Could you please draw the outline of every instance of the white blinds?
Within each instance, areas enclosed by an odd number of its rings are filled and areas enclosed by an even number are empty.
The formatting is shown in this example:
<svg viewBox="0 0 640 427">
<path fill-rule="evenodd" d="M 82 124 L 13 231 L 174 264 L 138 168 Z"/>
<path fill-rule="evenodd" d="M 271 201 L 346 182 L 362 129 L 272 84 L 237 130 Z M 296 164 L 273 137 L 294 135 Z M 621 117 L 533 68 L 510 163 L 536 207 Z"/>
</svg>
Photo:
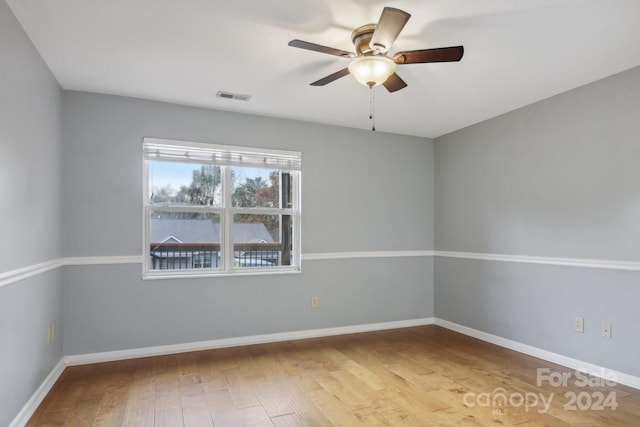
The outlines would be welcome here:
<svg viewBox="0 0 640 427">
<path fill-rule="evenodd" d="M 301 170 L 301 152 L 254 148 L 208 144 L 144 137 L 143 142 L 143 153 L 146 160 L 172 161 L 214 164 L 219 165 L 244 166 L 288 170 Z"/>
</svg>

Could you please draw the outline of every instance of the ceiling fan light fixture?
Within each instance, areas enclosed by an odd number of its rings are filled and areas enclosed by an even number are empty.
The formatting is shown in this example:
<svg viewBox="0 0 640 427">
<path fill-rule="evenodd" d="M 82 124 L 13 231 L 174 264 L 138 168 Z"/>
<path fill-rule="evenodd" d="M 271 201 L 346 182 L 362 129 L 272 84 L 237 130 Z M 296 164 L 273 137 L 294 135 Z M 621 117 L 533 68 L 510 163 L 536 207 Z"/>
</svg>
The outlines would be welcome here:
<svg viewBox="0 0 640 427">
<path fill-rule="evenodd" d="M 396 70 L 396 64 L 389 58 L 383 55 L 367 55 L 355 58 L 348 66 L 349 71 L 359 83 L 370 88 L 377 86 L 385 82 Z"/>
</svg>

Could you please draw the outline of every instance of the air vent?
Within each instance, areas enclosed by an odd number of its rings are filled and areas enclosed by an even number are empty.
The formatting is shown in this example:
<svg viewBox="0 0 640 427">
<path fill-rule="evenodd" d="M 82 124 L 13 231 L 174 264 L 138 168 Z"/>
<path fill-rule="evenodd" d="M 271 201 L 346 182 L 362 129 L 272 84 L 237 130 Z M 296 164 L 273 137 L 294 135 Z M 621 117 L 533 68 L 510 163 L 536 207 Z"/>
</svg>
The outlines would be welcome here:
<svg viewBox="0 0 640 427">
<path fill-rule="evenodd" d="M 250 95 L 236 94 L 222 91 L 218 91 L 216 96 L 219 98 L 231 99 L 233 100 L 244 101 L 248 101 L 252 98 L 251 97 Z"/>
</svg>

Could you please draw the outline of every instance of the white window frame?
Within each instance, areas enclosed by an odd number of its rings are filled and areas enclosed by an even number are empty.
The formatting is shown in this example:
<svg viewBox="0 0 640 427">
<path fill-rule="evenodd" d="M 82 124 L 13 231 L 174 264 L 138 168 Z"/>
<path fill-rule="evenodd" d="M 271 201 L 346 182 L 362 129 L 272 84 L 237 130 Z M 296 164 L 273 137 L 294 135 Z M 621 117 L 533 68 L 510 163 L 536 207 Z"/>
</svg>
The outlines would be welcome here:
<svg viewBox="0 0 640 427">
<path fill-rule="evenodd" d="M 143 145 L 143 279 L 256 275 L 299 273 L 301 269 L 301 152 L 211 144 L 144 137 Z M 167 211 L 217 213 L 220 217 L 220 250 L 222 258 L 222 267 L 217 268 L 179 269 L 170 270 L 162 269 L 152 270 L 150 263 L 150 244 L 149 239 L 150 213 L 153 209 Z M 204 164 L 212 164 L 221 167 L 222 204 L 218 206 L 155 204 L 150 203 L 149 162 L 155 160 Z M 253 214 L 276 215 L 290 215 L 292 224 L 291 249 L 291 265 L 262 267 L 234 267 L 233 226 L 234 214 Z M 291 197 L 291 207 L 269 208 L 255 207 L 257 208 L 232 207 L 232 186 L 231 171 L 234 166 L 284 170 L 290 173 Z"/>
</svg>

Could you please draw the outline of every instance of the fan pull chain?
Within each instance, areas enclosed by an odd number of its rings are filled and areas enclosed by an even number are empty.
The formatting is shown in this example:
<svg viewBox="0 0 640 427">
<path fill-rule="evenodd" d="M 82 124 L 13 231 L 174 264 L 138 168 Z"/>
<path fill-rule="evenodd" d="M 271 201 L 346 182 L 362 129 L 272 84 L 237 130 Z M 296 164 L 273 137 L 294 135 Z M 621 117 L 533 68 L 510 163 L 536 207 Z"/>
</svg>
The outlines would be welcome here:
<svg viewBox="0 0 640 427">
<path fill-rule="evenodd" d="M 369 119 L 372 120 L 372 131 L 375 131 L 375 101 L 374 88 L 372 84 L 370 87 L 370 112 Z"/>
</svg>

